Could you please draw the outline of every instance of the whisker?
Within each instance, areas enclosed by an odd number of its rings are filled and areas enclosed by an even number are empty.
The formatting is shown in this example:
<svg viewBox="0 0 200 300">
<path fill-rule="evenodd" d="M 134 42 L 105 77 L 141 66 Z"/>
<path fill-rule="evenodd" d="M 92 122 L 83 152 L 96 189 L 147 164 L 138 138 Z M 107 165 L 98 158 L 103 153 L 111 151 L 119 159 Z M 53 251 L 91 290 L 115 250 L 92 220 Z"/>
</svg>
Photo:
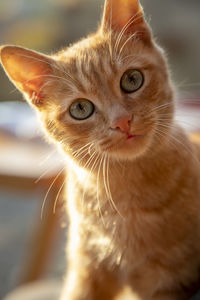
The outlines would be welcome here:
<svg viewBox="0 0 200 300">
<path fill-rule="evenodd" d="M 128 28 L 130 26 L 136 21 L 141 18 L 142 18 L 143 15 L 138 17 L 136 16 L 140 13 L 142 12 L 138 12 L 133 16 L 128 20 L 128 21 L 123 27 L 119 34 L 114 47 L 114 52 L 116 53 L 118 49 L 121 39 L 123 35 Z"/>
<path fill-rule="evenodd" d="M 158 122 L 159 120 L 158 124 L 166 127 L 169 126 L 171 129 L 171 127 L 175 127 L 176 126 L 172 123 L 163 123 L 163 121 L 170 121 L 170 119 L 157 119 Z M 183 124 L 187 125 L 194 128 L 194 129 L 198 130 L 198 129 L 197 125 L 178 119 L 175 119 L 176 123 L 181 124 L 179 125 Z M 184 125 L 183 126 L 184 128 Z"/>
<path fill-rule="evenodd" d="M 38 92 L 39 95 L 41 91 L 47 86 L 53 82 L 57 82 L 59 80 L 55 79 L 57 80 L 50 80 L 43 84 L 40 88 Z"/>
<path fill-rule="evenodd" d="M 91 156 L 91 150 L 93 146 L 94 149 L 94 143 L 91 143 L 91 144 L 88 149 L 89 156 L 90 154 Z"/>
<path fill-rule="evenodd" d="M 156 135 L 156 138 L 158 134 L 161 138 L 165 138 L 166 137 L 166 133 L 165 133 L 159 129 L 157 127 L 155 131 L 156 133 L 155 137 Z M 172 142 L 171 140 L 168 140 L 168 143 L 178 151 L 180 151 L 180 149 L 179 149 L 177 144 Z"/>
<path fill-rule="evenodd" d="M 43 77 L 50 78 L 56 78 L 65 82 L 70 86 L 71 84 L 71 82 L 65 78 L 58 76 L 50 74 L 41 74 L 43 75 L 38 75 L 33 77 L 30 79 L 26 81 L 25 80 L 25 84 L 31 81 L 31 80 L 38 79 Z"/>
<path fill-rule="evenodd" d="M 90 142 L 91 143 L 88 143 L 82 147 L 77 150 L 76 150 L 73 152 L 72 153 L 73 157 L 75 153 L 75 156 L 77 154 L 82 150 L 94 144 Z"/>
<path fill-rule="evenodd" d="M 69 143 L 71 140 L 71 138 L 70 137 L 66 137 L 58 141 L 58 143 L 61 147 L 63 144 Z"/>
<path fill-rule="evenodd" d="M 79 159 L 79 163 L 81 163 L 85 157 L 86 157 L 90 154 L 89 153 L 88 149 L 84 149 L 83 152 L 78 155 L 79 158 L 83 153 L 83 156 Z M 94 150 L 94 153 L 91 155 L 86 163 L 83 168 L 85 169 L 87 166 L 87 162 L 91 160 L 90 159 L 94 156 L 95 152 Z M 86 152 L 84 155 L 85 150 Z"/>
<path fill-rule="evenodd" d="M 122 62 L 126 59 L 131 57 L 136 58 L 136 55 L 128 55 L 126 56 L 125 56 L 121 58 L 121 62 Z"/>
<path fill-rule="evenodd" d="M 55 177 L 48 190 L 44 198 L 41 209 L 41 221 L 43 218 L 44 209 L 46 202 L 47 198 L 53 186 L 58 178 L 62 173 L 65 169 L 67 167 L 63 167 L 59 172 L 56 177 Z"/>
<path fill-rule="evenodd" d="M 174 113 L 159 113 L 159 116 L 163 117 L 161 116 L 166 116 L 171 117 L 169 116 L 174 116 Z"/>
<path fill-rule="evenodd" d="M 34 183 L 37 184 L 44 176 L 45 178 L 46 173 L 47 175 L 49 171 L 50 172 L 51 169 L 54 169 L 54 165 L 52 168 L 52 166 L 50 167 L 46 170 L 39 176 L 37 180 L 36 179 Z"/>
<path fill-rule="evenodd" d="M 191 156 L 195 161 L 196 162 L 199 164 L 200 164 L 200 161 L 196 158 L 198 157 L 195 157 L 192 151 L 181 141 L 172 135 L 169 136 L 176 142 L 182 146 L 183 146 L 183 147 Z M 159 131 L 163 133 L 164 134 L 166 134 L 166 132 L 161 130 L 159 127 Z"/>
<path fill-rule="evenodd" d="M 151 114 L 152 112 L 161 110 L 167 107 L 173 106 L 173 103 L 171 102 L 167 102 L 169 103 L 165 103 L 159 106 L 155 107 L 151 110 L 150 111 Z"/>
<path fill-rule="evenodd" d="M 97 176 L 97 199 L 99 211 L 102 222 L 104 226 L 104 228 L 105 226 L 106 228 L 105 223 L 101 209 L 100 201 L 99 196 L 99 187 L 100 173 L 101 165 L 104 157 L 102 156 L 100 160 L 99 165 Z"/>
<path fill-rule="evenodd" d="M 57 194 L 56 198 L 54 202 L 53 213 L 54 215 L 56 212 L 56 208 L 58 200 L 62 190 L 63 189 L 65 184 L 66 184 L 67 179 L 65 178 Z"/>
<path fill-rule="evenodd" d="M 94 163 L 92 165 L 90 170 L 86 178 L 85 184 L 84 185 L 84 189 L 82 197 L 82 211 L 84 211 L 84 202 L 86 190 L 87 184 L 88 186 L 88 181 L 90 177 L 92 172 L 95 168 L 97 166 L 99 157 L 100 157 L 100 152 L 99 154 L 95 152 L 94 152 L 91 160 L 91 157 L 89 163 L 87 161 L 87 167 L 89 167 L 92 162 Z M 93 157 L 95 159 L 94 162 L 93 161 Z M 95 155 L 97 155 L 96 158 L 95 157 Z"/>
<path fill-rule="evenodd" d="M 43 157 L 42 159 L 41 157 L 41 160 L 39 164 L 39 166 L 41 166 L 45 164 L 47 160 L 49 160 L 57 151 L 57 149 L 54 149 L 53 151 L 46 156 L 46 153 Z"/>
<path fill-rule="evenodd" d="M 109 197 L 111 201 L 114 206 L 114 207 L 121 217 L 124 219 L 124 218 L 118 210 L 112 197 L 110 186 L 109 175 L 109 166 L 110 160 L 108 155 L 107 157 L 107 165 L 106 172 L 107 184 Z"/>
<path fill-rule="evenodd" d="M 73 154 L 73 159 L 74 158 L 77 158 L 82 155 L 82 154 L 86 152 L 86 154 L 88 149 L 86 148 L 84 149 L 83 149 L 79 151 L 75 151 L 73 152 L 72 156 Z M 73 153 L 74 155 L 75 154 L 74 156 Z"/>
<path fill-rule="evenodd" d="M 131 36 L 128 37 L 120 49 L 118 56 L 118 60 L 120 60 L 120 56 L 124 48 L 129 41 L 135 36 L 137 36 L 138 32 L 134 32 Z"/>
<path fill-rule="evenodd" d="M 108 155 L 104 154 L 103 169 L 103 177 L 104 185 L 107 197 L 108 197 L 109 202 L 111 206 L 111 208 L 113 208 L 112 203 L 110 200 L 109 192 L 107 187 L 106 176 L 106 164 L 107 156 Z"/>
<path fill-rule="evenodd" d="M 52 63 L 46 61 L 32 56 L 19 54 L 18 56 L 24 57 L 27 58 L 40 62 L 44 63 L 51 66 L 52 68 Z M 70 74 L 63 70 L 64 69 L 59 67 L 55 64 L 54 63 L 53 67 L 58 70 L 65 74 L 66 76 L 70 77 L 70 78 L 73 82 L 73 83 L 77 84 L 79 83 L 75 81 L 75 80 Z"/>
<path fill-rule="evenodd" d="M 28 80 L 27 80 L 24 82 L 25 84 L 32 80 L 42 77 L 51 77 L 54 75 L 40 75 L 36 76 Z M 18 88 L 16 87 L 10 91 L 10 95 L 11 94 L 15 92 L 18 91 Z M 52 80 L 50 81 L 49 79 L 48 84 L 52 83 L 50 82 L 54 82 L 58 81 L 63 77 L 59 77 L 59 80 L 58 79 L 56 80 Z M 38 90 L 41 91 L 41 90 L 42 89 Z M 64 78 L 63 79 L 64 81 Z"/>
<path fill-rule="evenodd" d="M 95 155 L 97 154 L 95 150 L 92 155 L 90 157 L 86 163 L 83 167 L 85 169 L 89 167 L 90 163 Z"/>
<path fill-rule="evenodd" d="M 108 198 L 109 199 L 112 206 L 118 214 L 123 220 L 125 219 L 120 212 L 117 207 L 113 199 L 110 188 L 109 183 L 109 158 L 107 153 L 104 160 L 104 184 Z M 107 162 L 107 167 L 106 165 Z M 107 184 L 108 182 L 108 186 Z"/>
</svg>

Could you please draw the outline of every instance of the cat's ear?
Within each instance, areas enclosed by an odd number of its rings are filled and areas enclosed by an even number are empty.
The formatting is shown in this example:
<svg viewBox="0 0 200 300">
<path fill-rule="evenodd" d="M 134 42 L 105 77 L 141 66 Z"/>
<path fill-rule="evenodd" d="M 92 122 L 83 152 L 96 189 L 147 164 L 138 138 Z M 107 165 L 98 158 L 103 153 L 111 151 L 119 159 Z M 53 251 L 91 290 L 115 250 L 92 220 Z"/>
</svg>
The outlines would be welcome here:
<svg viewBox="0 0 200 300">
<path fill-rule="evenodd" d="M 4 46 L 0 48 L 0 60 L 8 76 L 18 89 L 35 105 L 41 105 L 43 100 L 42 88 L 53 73 L 52 66 L 53 60 L 49 57 L 39 53 L 26 49 L 20 47 L 12 46 Z"/>
<path fill-rule="evenodd" d="M 145 39 L 150 38 L 150 32 L 147 24 L 144 17 L 143 10 L 139 0 L 105 0 L 105 4 L 101 28 L 104 32 L 112 30 L 117 33 L 138 34 L 138 36 L 144 37 Z"/>
</svg>

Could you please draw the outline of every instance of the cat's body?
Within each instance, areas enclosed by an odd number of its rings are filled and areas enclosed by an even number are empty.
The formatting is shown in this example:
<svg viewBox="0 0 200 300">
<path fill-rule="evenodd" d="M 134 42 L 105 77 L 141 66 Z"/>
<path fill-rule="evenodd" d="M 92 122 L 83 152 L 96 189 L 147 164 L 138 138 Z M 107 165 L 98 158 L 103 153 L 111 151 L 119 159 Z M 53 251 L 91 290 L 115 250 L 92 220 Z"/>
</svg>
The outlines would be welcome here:
<svg viewBox="0 0 200 300">
<path fill-rule="evenodd" d="M 69 218 L 68 275 L 61 300 L 114 300 L 125 286 L 129 286 L 138 300 L 186 300 L 195 291 L 199 279 L 200 251 L 200 148 L 190 142 L 185 132 L 174 123 L 174 96 L 163 51 L 153 41 L 151 32 L 143 17 L 141 6 L 137 0 L 107 0 L 105 7 L 103 21 L 97 33 L 67 49 L 53 56 L 47 56 L 28 50 L 17 47 L 8 46 L 1 48 L 1 61 L 10 77 L 32 105 L 37 108 L 41 119 L 50 138 L 60 145 L 66 154 L 67 162 L 67 211 Z"/>
<path fill-rule="evenodd" d="M 199 215 L 200 203 L 198 196 L 200 192 L 200 176 L 199 171 L 196 167 L 197 162 L 191 154 L 194 150 L 182 131 L 177 130 L 173 135 L 181 141 L 181 136 L 187 150 L 181 147 L 174 147 L 173 139 L 164 145 L 157 158 L 151 156 L 141 159 L 136 162 L 126 162 L 122 167 L 117 163 L 110 167 L 110 179 L 114 176 L 115 180 L 110 182 L 113 199 L 120 214 L 108 202 L 102 176 L 97 179 L 97 173 L 93 181 L 85 186 L 86 178 L 82 177 L 81 182 L 70 172 L 68 211 L 71 218 L 69 253 L 69 262 L 70 270 L 79 274 L 84 279 L 80 285 L 74 281 L 75 287 L 70 280 L 70 287 L 77 296 L 68 299 L 112 299 L 111 295 L 117 293 L 125 285 L 132 286 L 134 291 L 143 299 L 187 299 L 191 291 L 187 291 L 191 283 L 195 283 L 198 278 L 198 267 L 200 263 L 199 251 L 200 247 L 200 219 Z M 90 191 L 96 191 L 96 183 L 99 179 L 99 203 L 93 200 L 95 196 L 89 197 Z M 83 190 L 85 190 L 85 202 L 82 206 Z M 92 285 L 92 296 L 86 292 Z"/>
</svg>

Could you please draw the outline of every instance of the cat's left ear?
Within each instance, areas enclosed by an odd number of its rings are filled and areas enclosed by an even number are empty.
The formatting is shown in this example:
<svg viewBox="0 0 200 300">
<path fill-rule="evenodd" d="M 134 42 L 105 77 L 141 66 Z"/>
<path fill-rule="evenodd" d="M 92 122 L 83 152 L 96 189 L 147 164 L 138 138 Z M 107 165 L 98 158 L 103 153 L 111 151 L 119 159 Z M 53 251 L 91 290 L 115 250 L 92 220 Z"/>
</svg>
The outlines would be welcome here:
<svg viewBox="0 0 200 300">
<path fill-rule="evenodd" d="M 105 32 L 112 30 L 113 32 L 125 34 L 134 34 L 139 36 L 142 40 L 148 41 L 151 37 L 151 33 L 149 28 L 145 20 L 142 7 L 139 0 L 105 0 L 105 3 L 101 29 Z"/>
<path fill-rule="evenodd" d="M 43 100 L 44 96 L 42 92 L 42 88 L 51 77 L 53 73 L 52 65 L 54 61 L 49 57 L 34 51 L 14 46 L 4 46 L 0 48 L 0 60 L 8 76 L 15 85 L 33 104 L 37 106 L 41 105 Z"/>
</svg>

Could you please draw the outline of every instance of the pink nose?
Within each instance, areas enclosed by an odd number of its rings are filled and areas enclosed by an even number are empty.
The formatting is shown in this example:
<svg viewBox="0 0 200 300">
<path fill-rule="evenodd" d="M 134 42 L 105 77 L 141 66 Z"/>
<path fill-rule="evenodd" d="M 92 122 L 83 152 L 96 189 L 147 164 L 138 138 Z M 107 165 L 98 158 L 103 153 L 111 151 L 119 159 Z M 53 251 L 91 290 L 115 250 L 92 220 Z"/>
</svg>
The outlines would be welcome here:
<svg viewBox="0 0 200 300">
<path fill-rule="evenodd" d="M 111 129 L 120 129 L 120 131 L 125 133 L 129 133 L 130 129 L 130 122 L 132 118 L 131 115 L 127 115 L 119 118 L 115 121 L 113 123 L 111 127 L 113 128 Z"/>
</svg>

